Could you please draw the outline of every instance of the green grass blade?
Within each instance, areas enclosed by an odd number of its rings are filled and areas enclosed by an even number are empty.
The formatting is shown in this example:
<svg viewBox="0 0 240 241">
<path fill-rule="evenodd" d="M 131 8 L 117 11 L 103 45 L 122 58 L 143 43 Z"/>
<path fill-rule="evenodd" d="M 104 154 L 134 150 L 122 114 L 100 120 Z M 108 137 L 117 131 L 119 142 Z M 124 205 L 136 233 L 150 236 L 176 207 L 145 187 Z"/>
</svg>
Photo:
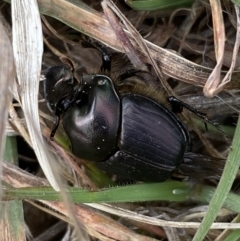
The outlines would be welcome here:
<svg viewBox="0 0 240 241">
<path fill-rule="evenodd" d="M 71 197 L 72 201 L 76 203 L 83 203 L 106 202 L 106 203 L 113 202 L 124 202 L 147 201 L 162 200 L 171 201 L 175 201 L 179 202 L 188 200 L 191 191 L 189 186 L 186 183 L 173 181 L 167 181 L 162 183 L 142 184 L 131 185 L 127 186 L 115 187 L 98 191 L 94 191 L 82 190 L 78 188 L 71 188 L 67 191 Z M 56 201 L 61 201 L 61 197 L 59 193 L 54 191 L 52 188 L 39 187 L 37 188 L 29 188 L 9 189 L 5 191 L 4 197 L 8 199 L 16 198 L 25 199 L 36 199 Z"/>
<path fill-rule="evenodd" d="M 200 186 L 200 185 L 191 187 L 188 183 L 184 182 L 171 181 L 167 181 L 162 183 L 140 184 L 116 187 L 95 191 L 84 190 L 77 188 L 71 188 L 67 191 L 74 203 L 97 203 L 102 202 L 106 203 L 131 202 L 156 201 L 166 201 L 185 202 L 190 200 L 199 201 L 208 204 L 214 195 L 215 189 L 214 187 L 206 186 Z M 52 201 L 61 201 L 62 199 L 60 194 L 49 187 L 30 187 L 32 188 L 5 189 L 4 198 L 11 199 L 38 199 Z M 224 203 L 224 207 L 237 213 L 240 213 L 240 196 L 234 193 L 228 193 Z"/>
<path fill-rule="evenodd" d="M 240 230 L 235 230 L 229 235 L 228 236 L 228 237 L 223 240 L 225 241 L 236 241 L 240 240 Z"/>
<path fill-rule="evenodd" d="M 240 0 L 230 0 L 239 7 L 240 7 Z"/>
<path fill-rule="evenodd" d="M 201 224 L 193 240 L 194 241 L 200 241 L 204 239 L 208 232 L 212 223 L 213 223 L 224 203 L 232 186 L 234 180 L 239 169 L 240 163 L 240 147 L 239 149 L 240 143 L 240 119 L 239 117 L 238 122 L 234 136 L 231 152 L 230 152 L 221 178 L 217 188 L 210 203 L 208 211 Z"/>
<path fill-rule="evenodd" d="M 1 206 L 1 215 L 2 219 L 1 221 L 1 225 L 4 225 L 4 230 L 7 230 L 6 231 L 3 235 L 9 235 L 8 238 L 11 237 L 11 240 L 22 240 L 20 241 L 26 240 L 25 235 L 25 225 L 23 211 L 22 201 L 16 200 L 11 201 L 3 202 Z M 6 139 L 5 149 L 4 160 L 16 165 L 18 164 L 18 157 L 17 144 L 16 137 L 14 136 L 7 136 Z"/>
<path fill-rule="evenodd" d="M 126 3 L 133 9 L 141 11 L 141 10 L 146 11 L 160 10 L 167 9 L 172 9 L 190 6 L 194 3 L 195 0 L 154 0 L 125 0 Z"/>
</svg>

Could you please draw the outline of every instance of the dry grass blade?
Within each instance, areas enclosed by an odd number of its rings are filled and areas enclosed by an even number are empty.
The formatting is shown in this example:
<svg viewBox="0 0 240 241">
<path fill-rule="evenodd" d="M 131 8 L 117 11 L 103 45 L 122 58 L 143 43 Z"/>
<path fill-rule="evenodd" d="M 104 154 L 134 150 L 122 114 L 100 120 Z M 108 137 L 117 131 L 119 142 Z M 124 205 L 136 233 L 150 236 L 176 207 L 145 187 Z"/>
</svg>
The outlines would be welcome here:
<svg viewBox="0 0 240 241">
<path fill-rule="evenodd" d="M 2 217 L 1 218 L 0 225 L 1 239 L 5 241 L 25 241 L 26 239 L 25 233 L 23 232 L 17 237 L 13 237 L 15 236 L 13 232 L 12 228 L 9 222 L 2 222 L 4 221 L 6 217 L 4 216 Z M 9 214 L 9 213 L 14 210 L 8 210 L 10 209 L 9 205 L 10 204 L 5 202 L 3 205 L 4 211 L 5 209 L 5 214 Z"/>
<path fill-rule="evenodd" d="M 75 205 L 74 210 L 76 217 L 80 219 L 88 230 L 89 234 L 98 237 L 98 235 L 104 234 L 105 238 L 100 240 L 111 240 L 111 239 L 123 241 L 127 240 L 132 241 L 138 240 L 139 241 L 151 241 L 156 240 L 145 236 L 137 234 L 132 231 L 116 221 L 101 214 L 96 212 L 94 210 L 84 206 Z M 20 169 L 13 165 L 7 163 L 3 163 L 3 180 L 8 183 L 17 188 L 23 187 L 38 186 L 46 186 L 47 182 L 43 179 L 32 175 Z M 42 201 L 42 203 L 51 209 L 56 211 L 69 218 L 69 210 L 63 202 L 56 202 Z M 67 219 L 70 223 L 71 223 L 71 220 Z"/>
<path fill-rule="evenodd" d="M 213 241 L 224 241 L 228 236 L 229 235 L 231 234 L 231 230 L 226 229 L 222 231 L 222 233 Z M 238 223 L 240 219 L 240 215 L 238 214 L 232 221 L 232 223 Z"/>
<path fill-rule="evenodd" d="M 229 70 L 226 74 L 222 81 L 220 78 L 221 78 L 221 68 L 223 61 L 224 48 L 225 42 L 225 38 L 224 25 L 222 15 L 221 3 L 216 1 L 212 1 L 212 13 L 214 17 L 213 19 L 215 35 L 216 57 L 217 61 L 218 59 L 217 65 L 210 76 L 209 77 L 204 88 L 204 94 L 207 96 L 212 97 L 217 94 L 223 89 L 225 85 L 231 81 L 232 75 L 236 64 L 237 58 L 240 42 L 240 26 L 239 7 L 235 6 L 236 15 L 237 19 L 237 30 L 236 39 L 233 52 L 231 66 Z"/>
<path fill-rule="evenodd" d="M 217 59 L 217 64 L 212 72 L 208 78 L 203 90 L 204 94 L 209 97 L 213 97 L 215 92 L 218 87 L 221 80 L 221 70 L 223 62 L 224 55 L 225 39 L 225 34 L 224 23 L 222 13 L 222 9 L 220 0 L 214 1 L 216 0 L 210 0 L 211 8 L 212 9 L 213 23 L 215 49 L 216 61 Z"/>
<path fill-rule="evenodd" d="M 122 44 L 125 51 L 125 53 L 131 61 L 135 69 L 136 68 L 142 70 L 146 70 L 146 67 L 139 57 L 137 53 L 132 44 L 128 38 L 126 34 L 123 30 L 121 26 L 116 17 L 111 10 L 107 5 L 112 2 L 108 1 L 103 1 L 102 4 L 104 12 L 110 24 L 116 35 Z"/>
<path fill-rule="evenodd" d="M 43 49 L 43 43 L 41 25 L 40 17 L 38 7 L 36 1 L 29 1 L 12 1 L 12 10 L 13 32 L 13 46 L 16 69 L 19 85 L 19 95 L 21 99 L 21 103 L 25 116 L 33 148 L 38 158 L 40 164 L 46 176 L 53 187 L 57 190 L 59 190 L 59 185 L 53 173 L 49 160 L 54 159 L 45 146 L 42 136 L 39 122 L 38 103 L 39 82 Z"/>
<path fill-rule="evenodd" d="M 36 186 L 34 187 L 41 186 L 48 186 L 49 184 L 46 179 L 41 178 L 31 175 L 28 173 L 18 168 L 17 166 L 4 162 L 3 165 L 3 180 L 7 183 L 11 184 L 14 187 L 21 187 Z"/>
<path fill-rule="evenodd" d="M 9 121 L 15 130 L 16 128 L 19 134 L 20 133 L 29 145 L 30 146 L 32 146 L 32 144 L 28 133 L 21 122 L 21 121 L 17 114 L 15 109 L 12 104 L 10 104 L 9 111 L 9 117 L 10 117 Z"/>
<path fill-rule="evenodd" d="M 88 206 L 98 209 L 111 214 L 116 215 L 123 217 L 127 219 L 131 219 L 139 222 L 146 223 L 154 225 L 178 228 L 198 228 L 201 224 L 198 222 L 187 222 L 171 221 L 154 218 L 143 215 L 118 207 L 109 204 L 105 204 L 89 203 Z M 40 178 L 32 175 L 24 171 L 13 165 L 7 163 L 3 163 L 3 180 L 7 182 L 13 186 L 17 188 L 17 187 L 44 186 L 48 185 L 45 179 Z M 217 222 L 212 224 L 211 229 L 235 229 L 240 228 L 240 223 L 229 223 Z M 62 204 L 55 202 L 45 202 L 49 206 L 56 204 L 55 208 L 59 211 L 61 211 Z M 89 227 L 94 227 L 92 226 L 98 225 L 96 227 L 100 228 L 105 223 L 98 223 L 96 219 L 93 224 L 89 221 L 90 224 Z M 83 213 L 79 214 L 81 218 L 89 211 L 83 211 L 85 207 L 81 207 Z M 83 223 L 91 217 L 83 217 Z M 64 212 L 68 212 L 67 211 L 64 207 Z M 93 215 L 98 215 L 97 213 Z"/>
<path fill-rule="evenodd" d="M 240 18 L 239 7 L 235 5 L 235 8 L 237 20 L 237 30 L 236 39 L 233 52 L 232 61 L 231 66 L 229 70 L 219 86 L 215 92 L 216 95 L 220 90 L 222 90 L 225 85 L 231 81 L 232 74 L 234 70 L 236 63 L 239 49 L 240 41 Z"/>
<path fill-rule="evenodd" d="M 0 49 L 1 47 L 0 56 L 1 61 L 0 70 L 0 104 L 1 102 L 0 109 L 1 122 L 0 127 L 0 138 L 1 136 L 0 143 L 1 143 L 0 148 L 0 159 L 2 160 L 4 150 L 5 140 L 6 134 L 5 136 L 6 127 L 7 115 L 10 102 L 10 89 L 12 85 L 14 79 L 15 73 L 13 55 L 12 48 L 9 37 L 8 36 L 2 23 L 1 21 L 0 23 L 0 36 L 1 34 L 0 43 Z M 0 177 L 1 175 L 1 164 L 0 166 Z M 2 193 L 2 189 L 0 187 L 0 194 Z"/>
<path fill-rule="evenodd" d="M 131 230 L 125 227 L 121 224 L 105 216 L 91 210 L 86 207 L 77 205 L 79 206 L 75 206 L 75 212 L 76 216 L 82 220 L 84 224 L 88 227 L 88 231 L 90 235 L 94 235 L 96 237 L 95 231 L 105 235 L 105 239 L 100 239 L 103 240 L 109 240 L 109 238 L 115 240 L 123 241 L 127 240 L 132 241 L 156 241 L 158 240 L 142 235 L 140 235 L 131 231 Z M 63 203 L 57 202 L 51 202 L 43 201 L 41 202 L 64 215 L 69 216 L 68 211 Z"/>
<path fill-rule="evenodd" d="M 199 222 L 187 222 L 171 221 L 150 217 L 143 215 L 121 208 L 113 206 L 114 205 L 105 204 L 91 203 L 93 204 L 88 203 L 90 204 L 85 204 L 87 205 L 111 214 L 120 216 L 129 219 L 136 221 L 153 225 L 170 227 L 179 228 L 191 228 L 198 229 L 201 223 Z M 211 229 L 238 229 L 240 228 L 240 224 L 238 223 L 230 223 L 216 222 L 211 225 Z"/>
<path fill-rule="evenodd" d="M 16 189 L 4 185 L 3 199 L 9 201 L 15 198 L 31 200 L 32 204 L 41 209 L 47 216 L 52 215 L 64 221 L 65 225 L 69 225 L 74 234 L 69 235 L 68 240 L 86 240 L 85 235 L 91 240 L 156 240 L 192 240 L 208 210 L 207 205 L 217 185 L 220 172 L 216 179 L 208 176 L 207 170 L 210 166 L 202 164 L 204 168 L 199 171 L 195 163 L 188 167 L 190 173 L 176 173 L 174 177 L 182 180 L 192 188 L 184 200 L 173 200 L 169 197 L 152 202 L 137 201 L 130 190 L 133 183 L 114 173 L 100 173 L 93 164 L 69 154 L 71 144 L 67 137 L 72 137 L 66 130 L 67 125 L 71 131 L 78 132 L 81 128 L 74 129 L 67 117 L 69 112 L 63 114 L 54 142 L 44 142 L 49 136 L 55 120 L 47 108 L 45 76 L 51 66 L 66 65 L 74 70 L 74 76 L 78 79 L 87 74 L 106 74 L 101 72 L 101 45 L 109 52 L 112 58 L 112 68 L 109 74 L 113 77 L 113 82 L 123 72 L 132 70 L 133 66 L 142 69 L 147 66 L 147 71 L 131 76 L 123 81 L 116 81 L 116 91 L 123 97 L 125 89 L 131 94 L 139 94 L 152 98 L 160 104 L 169 107 L 166 95 L 173 95 L 202 112 L 221 127 L 230 140 L 233 135 L 239 106 L 240 56 L 238 55 L 240 27 L 239 10 L 230 0 L 219 1 L 195 1 L 191 8 L 180 8 L 172 10 L 139 12 L 132 9 L 121 0 L 87 1 L 65 0 L 5 0 L 0 5 L 0 11 L 8 23 L 9 37 L 13 29 L 13 40 L 18 79 L 12 89 L 14 101 L 9 110 L 9 121 L 12 128 L 19 134 L 18 141 L 26 144 L 18 150 L 26 149 L 19 155 L 21 168 L 39 174 L 42 166 L 48 180 L 36 177 L 13 166 L 3 163 L 3 185 L 8 184 L 13 185 Z M 219 157 L 221 160 L 211 172 L 215 175 L 217 170 L 223 170 L 222 159 L 226 158 L 231 146 L 214 127 L 190 116 L 186 110 L 179 116 L 186 125 L 192 138 L 194 154 Z M 235 229 L 240 228 L 240 224 L 234 218 L 239 209 L 233 195 L 228 195 L 227 204 L 218 214 L 204 240 L 214 240 L 222 233 L 226 237 Z M 223 89 L 219 96 L 211 99 L 203 96 L 203 88 L 210 75 L 211 82 L 208 87 L 211 95 Z M 146 183 L 146 189 L 138 192 L 139 196 L 151 197 L 149 191 L 150 185 Z M 29 145 L 37 155 L 30 164 L 28 149 Z M 51 164 L 56 160 L 58 173 L 64 178 L 64 183 L 54 171 Z M 171 196 L 185 193 L 180 187 L 171 190 Z M 198 196 L 209 183 L 212 188 L 207 195 Z M 238 193 L 239 174 L 234 183 L 234 191 Z M 165 189 L 160 185 L 153 193 L 165 193 Z M 50 188 L 50 184 L 61 191 L 59 194 Z M 31 212 L 25 215 L 25 219 L 35 217 Z M 63 58 L 68 59 L 72 64 L 64 63 Z M 47 225 L 44 230 L 49 232 L 51 226 Z M 199 173 L 200 179 L 194 177 L 195 172 Z M 39 81 L 40 67 L 43 78 Z M 31 222 L 26 222 L 32 232 Z M 41 237 L 33 234 L 33 240 Z M 37 4 L 42 15 L 40 20 Z M 125 195 L 133 199 L 122 199 Z M 39 113 L 42 133 L 40 134 Z M 36 224 L 40 227 L 40 222 L 36 219 Z M 44 43 L 43 61 L 41 61 Z M 121 139 L 121 127 L 118 134 Z M 88 193 L 89 198 L 82 199 Z M 126 188 L 127 193 L 120 192 Z M 138 93 L 139 86 L 143 91 Z M 132 53 L 126 56 L 125 52 Z"/>
<path fill-rule="evenodd" d="M 19 93 L 21 106 L 23 110 L 33 149 L 44 173 L 46 177 L 55 190 L 60 191 L 61 184 L 62 184 L 60 175 L 59 166 L 55 161 L 56 159 L 49 150 L 41 134 L 38 105 L 39 83 L 41 69 L 42 65 L 43 43 L 42 28 L 38 6 L 37 1 L 23 0 L 25 1 L 12 1 L 11 7 L 12 5 L 13 37 L 13 46 L 16 69 L 19 85 Z M 79 229 L 80 225 L 75 217 L 71 204 L 66 193 L 61 187 L 61 192 L 66 205 L 74 223 L 77 231 L 80 233 Z"/>
<path fill-rule="evenodd" d="M 91 190 L 96 191 L 98 190 L 97 186 L 93 183 L 83 170 L 79 167 L 77 163 L 73 161 L 63 148 L 58 145 L 55 143 L 53 143 L 53 145 L 57 151 L 59 155 L 61 155 L 66 162 L 67 165 L 73 169 L 71 170 L 75 170 L 76 174 L 80 177 L 88 184 L 91 189 Z"/>
<path fill-rule="evenodd" d="M 124 24 L 124 25 L 128 30 L 129 31 L 128 36 L 130 35 L 135 47 L 135 49 L 137 45 L 140 49 L 142 54 L 143 52 L 146 57 L 147 57 L 154 68 L 157 75 L 162 85 L 169 94 L 173 94 L 172 93 L 170 86 L 166 83 L 168 82 L 163 81 L 163 75 L 159 67 L 156 62 L 152 56 L 150 51 L 145 41 L 136 29 L 131 23 L 121 12 L 113 2 L 109 0 L 103 0 L 102 5 L 104 12 L 117 35 L 118 35 L 116 30 L 113 25 L 111 22 L 113 20 L 110 20 L 115 18 L 111 17 L 113 18 L 109 18 L 110 12 L 109 8 L 111 8 L 118 16 Z M 128 56 L 130 60 L 131 60 L 137 57 L 139 58 L 137 52 L 133 47 L 132 43 L 130 42 L 132 48 L 134 52 L 134 56 L 130 57 Z M 129 40 L 126 34 L 125 36 L 129 43 Z M 125 50 L 127 49 L 124 46 Z M 124 41 L 121 42 L 125 43 Z M 146 70 L 146 65 L 145 68 Z M 142 68 L 137 68 L 140 69 Z"/>
<path fill-rule="evenodd" d="M 72 1 L 60 0 L 58 2 L 52 1 L 50 2 L 46 0 L 38 0 L 39 6 L 42 13 L 56 18 L 74 29 L 94 38 L 112 48 L 123 53 L 124 49 L 121 43 L 116 36 L 109 23 L 103 15 L 93 10 L 82 2 L 77 3 Z M 144 40 L 149 49 L 151 55 L 157 63 L 163 73 L 168 76 L 175 78 L 184 82 L 199 86 L 204 86 L 211 72 L 211 69 L 194 63 L 179 55 L 172 51 L 160 47 L 148 41 Z M 225 87 L 228 89 L 232 89 L 238 87 L 239 73 L 234 71 L 233 80 Z M 146 62 L 150 63 L 148 58 L 144 55 Z M 137 49 L 138 46 L 133 46 Z M 140 47 L 138 52 L 141 52 Z M 134 42 L 131 43 L 135 45 Z"/>
</svg>

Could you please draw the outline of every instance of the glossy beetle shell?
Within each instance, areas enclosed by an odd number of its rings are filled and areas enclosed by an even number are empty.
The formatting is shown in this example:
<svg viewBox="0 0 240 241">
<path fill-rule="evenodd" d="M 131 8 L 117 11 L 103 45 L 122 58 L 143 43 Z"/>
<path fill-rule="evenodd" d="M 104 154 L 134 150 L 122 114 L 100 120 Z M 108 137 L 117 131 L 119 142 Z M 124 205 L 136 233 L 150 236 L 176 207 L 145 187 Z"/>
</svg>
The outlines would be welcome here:
<svg viewBox="0 0 240 241">
<path fill-rule="evenodd" d="M 182 124 L 176 116 L 165 107 L 146 97 L 132 94 L 123 96 L 122 101 L 121 133 L 119 139 L 118 146 L 119 150 L 114 153 L 109 159 L 97 164 L 104 170 L 111 172 L 111 168 L 114 168 L 114 173 L 123 176 L 130 178 L 134 177 L 134 179 L 142 181 L 164 181 L 172 176 L 181 163 L 187 147 L 186 137 Z"/>
<path fill-rule="evenodd" d="M 111 79 L 102 75 L 87 75 L 83 77 L 83 92 L 85 97 L 81 100 L 79 104 L 72 107 L 65 113 L 63 120 L 63 124 L 72 145 L 72 150 L 75 155 L 81 158 L 91 161 L 96 161 L 99 167 L 111 173 L 132 179 L 142 181 L 163 181 L 169 178 L 179 166 L 183 159 L 184 154 L 188 146 L 188 140 L 189 134 L 186 127 L 176 115 L 162 105 L 144 96 L 133 94 L 124 95 L 120 97 L 117 93 Z"/>
</svg>

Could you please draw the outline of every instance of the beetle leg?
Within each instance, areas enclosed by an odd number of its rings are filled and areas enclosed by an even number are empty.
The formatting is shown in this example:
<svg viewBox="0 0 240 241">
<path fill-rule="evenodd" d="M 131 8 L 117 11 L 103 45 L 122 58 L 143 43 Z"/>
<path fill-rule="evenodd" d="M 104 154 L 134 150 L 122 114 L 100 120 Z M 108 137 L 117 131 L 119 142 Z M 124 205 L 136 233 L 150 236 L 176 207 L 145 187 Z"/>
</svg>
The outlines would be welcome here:
<svg viewBox="0 0 240 241">
<path fill-rule="evenodd" d="M 68 101 L 69 102 L 66 96 L 63 98 L 57 103 L 56 108 L 55 115 L 56 117 L 53 129 L 52 130 L 50 136 L 50 140 L 53 141 L 54 136 L 58 128 L 60 121 L 60 117 L 62 113 L 64 113 L 65 110 L 66 112 L 67 106 L 69 107 Z"/>
<path fill-rule="evenodd" d="M 54 137 L 59 125 L 60 119 L 60 115 L 56 115 L 56 118 L 55 123 L 50 135 L 50 140 L 53 141 Z"/>
<path fill-rule="evenodd" d="M 54 126 L 51 132 L 50 139 L 52 142 L 54 137 L 54 136 L 58 128 L 60 122 L 60 118 L 61 114 L 65 112 L 71 105 L 73 102 L 68 99 L 68 96 L 63 98 L 57 103 L 55 114 L 56 118 Z"/>
<path fill-rule="evenodd" d="M 110 55 L 105 47 L 99 46 L 100 49 L 102 53 L 102 63 L 101 70 L 104 71 L 109 71 L 110 73 L 111 69 L 111 55 Z"/>
<path fill-rule="evenodd" d="M 102 46 L 102 44 L 97 41 L 94 40 L 90 38 L 86 38 L 89 40 L 86 40 L 82 41 L 82 46 L 86 48 L 93 48 L 98 50 L 101 51 L 102 55 L 102 64 L 100 70 L 104 72 L 109 71 L 110 73 L 111 69 L 111 56 L 108 51 L 106 47 Z"/>
<path fill-rule="evenodd" d="M 180 100 L 173 96 L 169 96 L 171 97 L 168 97 L 168 101 L 169 101 L 172 107 L 173 112 L 177 113 L 181 113 L 183 109 L 183 107 L 187 109 L 200 118 L 204 121 L 205 126 L 206 130 L 208 130 L 207 125 L 207 123 L 209 123 L 211 124 L 217 129 L 225 135 L 223 131 L 220 126 L 213 122 L 214 121 L 209 120 L 206 114 L 199 111 L 193 107 Z"/>
<path fill-rule="evenodd" d="M 77 89 L 75 89 L 74 93 L 71 95 L 64 96 L 58 103 L 57 102 L 55 114 L 56 118 L 54 126 L 51 132 L 50 139 L 52 141 L 57 130 L 59 125 L 60 119 L 60 117 L 62 113 L 66 112 L 66 110 L 78 100 L 79 101 L 81 100 L 79 96 L 81 94 L 82 88 L 83 88 L 81 84 L 80 84 Z"/>
</svg>

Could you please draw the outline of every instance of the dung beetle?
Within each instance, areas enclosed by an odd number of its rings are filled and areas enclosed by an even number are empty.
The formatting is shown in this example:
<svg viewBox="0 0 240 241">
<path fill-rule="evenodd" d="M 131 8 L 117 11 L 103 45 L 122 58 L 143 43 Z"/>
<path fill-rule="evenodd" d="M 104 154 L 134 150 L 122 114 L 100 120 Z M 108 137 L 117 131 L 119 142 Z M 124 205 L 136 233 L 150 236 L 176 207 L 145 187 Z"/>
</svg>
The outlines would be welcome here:
<svg viewBox="0 0 240 241">
<path fill-rule="evenodd" d="M 120 95 L 111 78 L 106 75 L 99 74 L 82 76 L 80 83 L 73 76 L 72 71 L 62 66 L 57 66 L 49 68 L 45 75 L 44 90 L 49 109 L 54 112 L 57 117 L 54 129 L 51 134 L 52 139 L 58 126 L 61 114 L 63 114 L 63 126 L 70 140 L 73 154 L 85 160 L 95 162 L 101 169 L 113 174 L 134 180 L 148 182 L 161 182 L 169 179 L 179 167 L 187 153 L 191 153 L 191 140 L 189 131 L 185 125 L 174 112 L 169 109 L 164 105 L 142 94 L 134 93 L 125 93 Z M 176 112 L 180 112 L 183 106 L 175 97 L 170 97 L 169 100 Z M 103 64 L 102 68 L 106 70 L 110 70 L 109 57 L 106 62 L 103 58 Z"/>
</svg>

